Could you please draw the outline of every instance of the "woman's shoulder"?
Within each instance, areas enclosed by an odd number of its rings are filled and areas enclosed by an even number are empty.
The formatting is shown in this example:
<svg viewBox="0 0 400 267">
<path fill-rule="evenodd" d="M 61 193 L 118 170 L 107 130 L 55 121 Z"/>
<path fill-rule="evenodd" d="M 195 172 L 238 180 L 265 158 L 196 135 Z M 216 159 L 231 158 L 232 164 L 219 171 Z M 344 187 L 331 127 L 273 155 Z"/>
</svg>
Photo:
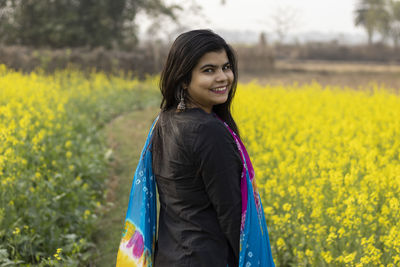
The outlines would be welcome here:
<svg viewBox="0 0 400 267">
<path fill-rule="evenodd" d="M 222 121 L 219 120 L 215 114 L 206 112 L 200 108 L 191 108 L 181 112 L 175 112 L 175 110 L 163 111 L 160 117 L 161 121 L 162 127 L 173 135 L 178 136 L 184 139 L 190 139 L 194 142 L 194 139 L 205 139 L 211 136 L 213 140 L 220 139 L 223 137 L 227 138 L 227 135 L 229 139 L 230 133 L 226 128 Z"/>
<path fill-rule="evenodd" d="M 182 112 L 177 112 L 174 110 L 163 111 L 160 116 L 162 124 L 169 125 L 181 128 L 191 129 L 196 132 L 199 128 L 220 126 L 223 125 L 215 115 L 211 113 L 206 112 L 200 108 L 191 108 L 185 110 Z"/>
</svg>

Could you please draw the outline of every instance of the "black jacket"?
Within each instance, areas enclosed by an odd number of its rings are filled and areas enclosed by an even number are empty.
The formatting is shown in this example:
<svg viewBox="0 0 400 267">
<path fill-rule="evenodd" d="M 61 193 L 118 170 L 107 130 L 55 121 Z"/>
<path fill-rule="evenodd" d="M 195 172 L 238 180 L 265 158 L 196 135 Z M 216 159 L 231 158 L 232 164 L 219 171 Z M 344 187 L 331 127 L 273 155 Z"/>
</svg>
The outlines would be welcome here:
<svg viewBox="0 0 400 267">
<path fill-rule="evenodd" d="M 153 170 L 155 175 L 160 204 L 158 235 L 155 252 L 155 267 L 172 267 L 176 266 L 193 267 L 227 267 L 238 266 L 240 225 L 241 219 L 241 198 L 240 181 L 242 165 L 238 150 L 234 140 L 229 132 L 221 122 L 213 114 L 209 114 L 199 108 L 193 108 L 177 114 L 174 110 L 162 112 L 154 130 L 153 147 Z"/>
</svg>

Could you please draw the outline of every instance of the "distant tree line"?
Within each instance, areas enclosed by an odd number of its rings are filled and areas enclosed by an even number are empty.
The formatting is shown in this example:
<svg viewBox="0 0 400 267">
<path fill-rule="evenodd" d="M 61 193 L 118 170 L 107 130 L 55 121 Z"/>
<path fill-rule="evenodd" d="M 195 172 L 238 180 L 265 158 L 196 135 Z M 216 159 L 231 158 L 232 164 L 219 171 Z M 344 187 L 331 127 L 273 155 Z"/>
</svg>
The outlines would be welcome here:
<svg viewBox="0 0 400 267">
<path fill-rule="evenodd" d="M 384 43 L 391 39 L 396 48 L 400 43 L 400 0 L 360 0 L 357 5 L 355 13 L 355 25 L 361 26 L 365 29 L 368 36 L 368 40 L 369 44 L 372 44 L 375 34 L 380 34 L 382 43 Z"/>
<path fill-rule="evenodd" d="M 158 16 L 163 15 L 176 20 L 175 13 L 181 7 L 174 5 L 168 5 L 162 0 L 0 0 L 0 42 L 6 44 L 54 48 L 86 46 L 90 47 L 101 46 L 108 48 L 119 47 L 125 43 L 134 44 L 137 40 L 137 24 L 135 18 L 139 11 L 143 11 L 152 16 Z"/>
</svg>

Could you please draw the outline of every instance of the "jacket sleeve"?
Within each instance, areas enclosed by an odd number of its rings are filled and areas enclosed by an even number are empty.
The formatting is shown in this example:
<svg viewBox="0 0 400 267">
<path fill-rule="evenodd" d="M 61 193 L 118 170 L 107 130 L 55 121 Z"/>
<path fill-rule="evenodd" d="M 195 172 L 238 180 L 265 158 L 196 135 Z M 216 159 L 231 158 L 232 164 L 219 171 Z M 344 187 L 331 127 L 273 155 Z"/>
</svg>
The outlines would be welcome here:
<svg viewBox="0 0 400 267">
<path fill-rule="evenodd" d="M 242 165 L 238 150 L 234 140 L 228 130 L 220 121 L 211 121 L 200 125 L 194 144 L 193 150 L 206 191 L 213 206 L 216 212 L 220 226 L 238 262 L 239 257 L 240 230 L 241 216 L 241 198 L 240 181 Z"/>
</svg>

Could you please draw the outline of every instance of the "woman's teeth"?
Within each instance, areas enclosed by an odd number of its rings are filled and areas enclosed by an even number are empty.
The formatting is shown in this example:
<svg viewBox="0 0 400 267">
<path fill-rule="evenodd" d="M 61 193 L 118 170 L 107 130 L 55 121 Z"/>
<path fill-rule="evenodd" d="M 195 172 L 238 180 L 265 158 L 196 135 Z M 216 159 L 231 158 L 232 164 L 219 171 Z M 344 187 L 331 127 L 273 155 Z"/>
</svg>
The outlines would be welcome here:
<svg viewBox="0 0 400 267">
<path fill-rule="evenodd" d="M 224 87 L 216 88 L 210 90 L 217 91 L 222 91 L 226 90 L 226 86 Z"/>
</svg>

